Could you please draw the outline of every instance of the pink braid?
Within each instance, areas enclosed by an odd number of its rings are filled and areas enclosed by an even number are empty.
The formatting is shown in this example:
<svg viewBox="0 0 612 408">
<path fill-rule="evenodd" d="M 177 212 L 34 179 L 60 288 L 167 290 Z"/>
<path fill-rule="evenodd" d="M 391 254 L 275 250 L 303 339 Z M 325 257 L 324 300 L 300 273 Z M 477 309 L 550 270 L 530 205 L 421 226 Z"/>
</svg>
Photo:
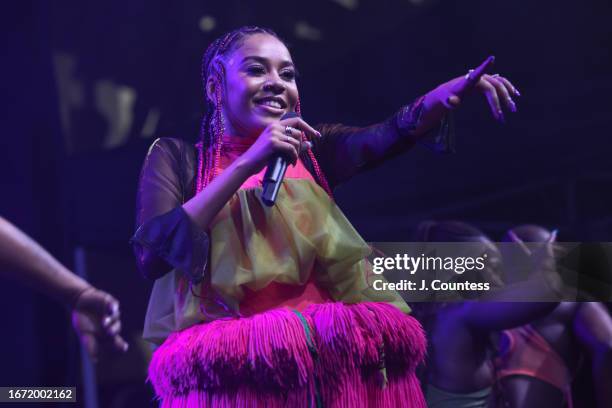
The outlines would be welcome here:
<svg viewBox="0 0 612 408">
<path fill-rule="evenodd" d="M 321 169 L 316 159 L 312 150 L 308 150 L 308 154 L 313 166 L 315 174 L 321 185 L 328 195 L 333 199 L 333 195 L 326 178 Z M 301 103 L 299 97 L 296 106 L 296 113 L 301 116 Z"/>
<path fill-rule="evenodd" d="M 211 146 L 206 149 L 206 162 L 204 165 L 204 146 L 201 142 L 196 145 L 198 149 L 198 179 L 196 187 L 196 194 L 200 192 L 203 188 L 211 182 L 218 170 L 220 163 L 220 156 L 225 128 L 222 113 L 222 107 L 221 92 L 218 87 L 215 93 L 216 98 L 215 111 L 215 116 L 216 122 L 213 126 L 214 136 L 214 140 Z M 218 81 L 219 85 L 222 82 Z"/>
<path fill-rule="evenodd" d="M 203 186 L 203 171 L 204 173 L 203 164 L 204 164 L 203 153 L 204 149 L 203 148 L 203 142 L 201 141 L 195 145 L 198 153 L 198 162 L 197 173 L 196 190 L 196 194 L 200 192 L 202 190 Z"/>
<path fill-rule="evenodd" d="M 217 121 L 217 125 L 215 133 L 216 141 L 215 140 L 214 151 L 215 153 L 209 182 L 214 178 L 220 165 L 220 156 L 222 148 L 223 138 L 225 131 L 224 122 L 222 114 L 221 105 L 221 93 L 219 90 L 216 94 L 217 110 L 216 108 Z"/>
</svg>

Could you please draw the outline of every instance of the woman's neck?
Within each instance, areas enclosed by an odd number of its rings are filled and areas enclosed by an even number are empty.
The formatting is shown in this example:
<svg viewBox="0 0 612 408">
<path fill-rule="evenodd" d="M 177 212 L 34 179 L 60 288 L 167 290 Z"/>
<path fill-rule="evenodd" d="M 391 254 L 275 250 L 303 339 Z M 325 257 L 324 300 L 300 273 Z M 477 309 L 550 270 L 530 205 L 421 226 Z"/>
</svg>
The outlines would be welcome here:
<svg viewBox="0 0 612 408">
<path fill-rule="evenodd" d="M 225 133 L 222 140 L 223 150 L 228 151 L 234 151 L 243 152 L 247 150 L 252 146 L 256 139 L 247 137 L 237 136 Z"/>
</svg>

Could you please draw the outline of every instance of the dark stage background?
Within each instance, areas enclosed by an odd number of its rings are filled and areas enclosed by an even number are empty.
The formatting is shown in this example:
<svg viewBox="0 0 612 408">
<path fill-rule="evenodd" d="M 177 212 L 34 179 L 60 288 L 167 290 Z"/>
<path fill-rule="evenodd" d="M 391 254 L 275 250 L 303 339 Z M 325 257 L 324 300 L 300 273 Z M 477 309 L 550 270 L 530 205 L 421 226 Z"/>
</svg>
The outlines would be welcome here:
<svg viewBox="0 0 612 408">
<path fill-rule="evenodd" d="M 287 40 L 301 75 L 299 82 L 304 118 L 311 123 L 330 122 L 365 125 L 384 119 L 401 106 L 445 81 L 462 74 L 492 53 L 498 58 L 494 71 L 510 78 L 521 91 L 518 114 L 508 114 L 505 127 L 492 120 L 483 98 L 473 98 L 456 112 L 457 154 L 443 156 L 419 146 L 337 189 L 337 202 L 367 241 L 407 241 L 417 222 L 426 219 L 460 219 L 475 223 L 497 238 L 505 228 L 521 223 L 536 223 L 559 229 L 560 241 L 612 240 L 612 170 L 609 158 L 612 103 L 611 6 L 607 0 L 569 2 L 517 0 L 513 2 L 418 0 L 315 0 L 306 2 L 256 1 L 42 1 L 16 1 L 2 14 L 1 153 L 2 196 L 0 214 L 21 227 L 72 268 L 87 272 L 90 281 L 120 298 L 124 319 L 124 330 L 133 348 L 125 359 L 104 361 L 97 372 L 100 407 L 147 406 L 151 395 L 144 384 L 147 350 L 139 339 L 150 284 L 138 276 L 127 243 L 133 231 L 135 192 L 138 173 L 147 148 L 156 137 L 177 137 L 195 141 L 203 108 L 199 75 L 201 54 L 211 40 L 227 30 L 246 24 L 269 26 Z M 58 305 L 11 283 L 2 282 L 0 293 L 3 321 L 0 348 L 0 385 L 80 385 L 82 381 L 79 352 L 65 312 Z"/>
</svg>

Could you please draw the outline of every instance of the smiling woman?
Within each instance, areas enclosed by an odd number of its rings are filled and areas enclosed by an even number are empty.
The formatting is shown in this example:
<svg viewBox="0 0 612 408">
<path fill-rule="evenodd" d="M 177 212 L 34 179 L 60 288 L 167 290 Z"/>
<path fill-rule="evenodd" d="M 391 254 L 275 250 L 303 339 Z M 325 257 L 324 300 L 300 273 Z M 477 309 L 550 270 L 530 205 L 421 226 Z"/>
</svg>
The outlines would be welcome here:
<svg viewBox="0 0 612 408">
<path fill-rule="evenodd" d="M 206 84 L 207 96 L 213 101 L 217 87 L 223 86 L 223 94 L 226 98 L 225 108 L 222 112 L 227 134 L 256 138 L 269 125 L 279 120 L 284 113 L 294 111 L 298 101 L 298 92 L 295 80 L 295 69 L 288 50 L 275 36 L 265 33 L 257 33 L 251 35 L 243 41 L 241 46 L 235 50 L 222 66 L 227 70 L 223 80 L 218 77 L 209 77 Z M 222 64 L 220 60 L 216 63 Z"/>
<path fill-rule="evenodd" d="M 332 200 L 332 187 L 410 147 L 436 129 L 447 140 L 446 114 L 471 89 L 486 89 L 496 112 L 500 112 L 497 86 L 507 94 L 515 89 L 500 79 L 483 79 L 491 58 L 469 75 L 448 82 L 403 108 L 382 123 L 363 128 L 327 124 L 314 129 L 299 116 L 300 106 L 295 70 L 289 50 L 271 29 L 244 27 L 228 33 L 211 44 L 203 57 L 202 76 L 209 110 L 202 121 L 201 140 L 195 147 L 177 139 L 157 139 L 148 152 L 141 175 L 137 208 L 138 227 L 133 242 L 140 270 L 155 282 L 145 322 L 145 338 L 161 346 L 155 351 L 149 370 L 150 379 L 163 406 L 234 406 L 425 407 L 425 402 L 414 370 L 424 357 L 425 339 L 420 324 L 408 314 L 410 310 L 395 291 L 375 291 L 368 283 L 373 268 L 367 259 L 370 249 Z M 265 207 L 260 197 L 264 168 L 270 159 L 281 154 L 290 164 L 274 207 Z M 296 116 L 283 120 L 284 114 L 295 112 Z"/>
</svg>

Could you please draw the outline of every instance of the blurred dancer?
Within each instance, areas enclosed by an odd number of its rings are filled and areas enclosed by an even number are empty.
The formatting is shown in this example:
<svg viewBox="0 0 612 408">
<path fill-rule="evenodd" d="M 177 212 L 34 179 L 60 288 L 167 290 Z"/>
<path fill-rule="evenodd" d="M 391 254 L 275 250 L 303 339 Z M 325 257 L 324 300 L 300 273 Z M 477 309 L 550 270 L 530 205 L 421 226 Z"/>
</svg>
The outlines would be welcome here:
<svg viewBox="0 0 612 408">
<path fill-rule="evenodd" d="M 94 361 L 98 357 L 100 346 L 108 343 L 117 350 L 126 351 L 129 346 L 120 335 L 121 327 L 119 305 L 118 301 L 109 294 L 95 288 L 81 278 L 69 271 L 43 248 L 29 237 L 6 220 L 0 217 L 0 276 L 8 278 L 28 286 L 56 300 L 71 310 L 73 326 L 81 342 Z"/>
<path fill-rule="evenodd" d="M 571 385 L 574 377 L 585 354 L 590 358 L 596 398 L 599 408 L 612 407 L 612 324 L 612 320 L 604 304 L 593 302 L 562 302 L 549 314 L 526 325 L 509 330 L 504 331 L 500 347 L 501 356 L 496 360 L 498 366 L 497 377 L 500 382 L 505 407 L 510 408 L 572 407 Z M 522 225 L 507 231 L 504 241 L 513 242 L 520 248 L 523 243 L 549 242 L 552 233 L 544 228 L 533 225 Z M 506 271 L 510 272 L 513 266 L 507 265 Z M 527 245 L 522 245 L 528 252 Z"/>
<path fill-rule="evenodd" d="M 428 344 L 426 367 L 423 377 L 427 403 L 429 408 L 482 408 L 494 406 L 496 398 L 494 387 L 496 375 L 493 360 L 496 345 L 491 335 L 506 328 L 515 327 L 547 314 L 555 307 L 556 303 L 469 302 L 456 302 L 454 303 L 418 303 L 412 304 L 416 316 L 423 324 L 427 334 Z M 418 229 L 416 240 L 423 242 L 469 242 L 474 257 L 487 254 L 487 268 L 500 263 L 501 256 L 495 244 L 480 230 L 466 223 L 454 221 L 443 222 L 423 222 Z M 485 271 L 483 275 L 493 283 L 497 281 L 496 271 Z"/>
<path fill-rule="evenodd" d="M 470 95 L 485 94 L 496 119 L 503 120 L 503 109 L 517 110 L 512 98 L 519 94 L 505 77 L 484 75 L 494 60 L 489 57 L 481 66 L 434 89 L 383 122 L 364 128 L 328 124 L 315 129 L 302 119 L 295 67 L 288 49 L 272 30 L 245 26 L 224 35 L 212 43 L 203 57 L 202 74 L 204 91 L 209 110 L 202 123 L 200 142 L 195 146 L 176 139 L 158 139 L 150 149 L 141 174 L 138 203 L 138 230 L 133 240 L 140 268 L 146 276 L 156 279 L 145 324 L 145 337 L 161 345 L 155 352 L 148 373 L 163 406 L 307 406 L 322 403 L 326 406 L 423 407 L 424 401 L 414 370 L 424 356 L 424 337 L 419 324 L 407 314 L 409 309 L 396 292 L 378 293 L 366 284 L 371 266 L 367 260 L 370 250 L 333 201 L 332 188 L 354 175 L 412 147 L 432 130 L 448 136 L 447 113 Z M 264 206 L 260 195 L 266 164 L 278 155 L 290 162 L 274 207 Z"/>
</svg>

